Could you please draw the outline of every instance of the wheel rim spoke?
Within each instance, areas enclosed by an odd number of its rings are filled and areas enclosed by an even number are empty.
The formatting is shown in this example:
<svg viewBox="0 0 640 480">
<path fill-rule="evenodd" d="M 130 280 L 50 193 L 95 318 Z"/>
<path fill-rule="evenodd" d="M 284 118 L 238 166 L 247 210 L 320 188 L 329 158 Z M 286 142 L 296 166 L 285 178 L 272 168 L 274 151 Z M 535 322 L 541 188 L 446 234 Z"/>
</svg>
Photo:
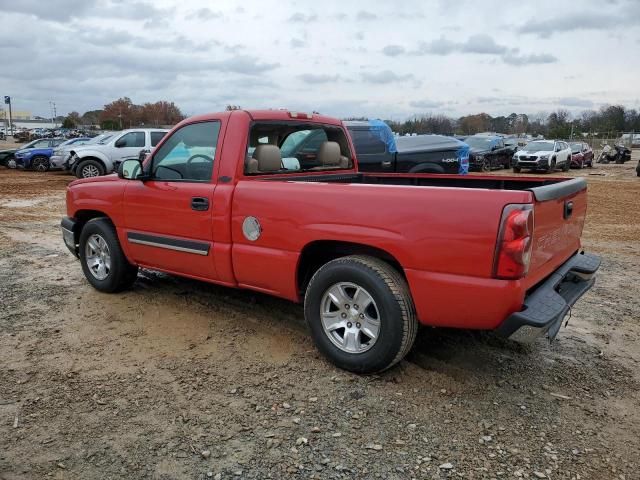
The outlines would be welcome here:
<svg viewBox="0 0 640 480">
<path fill-rule="evenodd" d="M 85 262 L 89 270 L 94 277 L 99 280 L 104 280 L 109 276 L 111 269 L 111 260 L 109 248 L 104 238 L 97 234 L 95 234 L 90 236 L 85 245 Z"/>
<path fill-rule="evenodd" d="M 321 300 L 320 319 L 324 333 L 335 346 L 346 353 L 362 353 L 370 349 L 376 342 L 380 336 L 381 323 L 380 314 L 374 298 L 364 287 L 350 282 L 339 282 L 329 287 L 325 292 Z"/>
</svg>

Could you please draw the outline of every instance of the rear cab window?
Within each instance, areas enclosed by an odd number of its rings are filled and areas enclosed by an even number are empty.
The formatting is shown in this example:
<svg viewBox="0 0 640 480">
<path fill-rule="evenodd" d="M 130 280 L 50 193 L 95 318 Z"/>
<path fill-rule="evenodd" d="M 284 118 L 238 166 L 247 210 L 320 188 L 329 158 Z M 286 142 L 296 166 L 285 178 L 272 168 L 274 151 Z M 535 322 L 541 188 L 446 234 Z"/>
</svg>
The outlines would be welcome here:
<svg viewBox="0 0 640 480">
<path fill-rule="evenodd" d="M 248 175 L 278 174 L 311 171 L 331 171 L 341 169 L 351 169 L 353 165 L 346 133 L 340 126 L 297 122 L 262 121 L 253 123 L 250 130 L 246 153 L 244 173 Z"/>
<path fill-rule="evenodd" d="M 387 146 L 377 133 L 367 129 L 350 129 L 350 132 L 356 151 L 360 154 L 366 155 L 371 154 L 383 154 L 387 151 Z"/>
</svg>

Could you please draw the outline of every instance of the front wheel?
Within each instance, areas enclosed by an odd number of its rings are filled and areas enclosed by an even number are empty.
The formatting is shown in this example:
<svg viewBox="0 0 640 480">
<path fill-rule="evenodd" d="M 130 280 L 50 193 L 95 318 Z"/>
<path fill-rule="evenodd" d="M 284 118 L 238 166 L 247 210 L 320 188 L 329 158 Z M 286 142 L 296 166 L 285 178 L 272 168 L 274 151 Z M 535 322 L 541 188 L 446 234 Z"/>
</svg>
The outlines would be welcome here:
<svg viewBox="0 0 640 480">
<path fill-rule="evenodd" d="M 555 171 L 556 167 L 556 160 L 554 157 L 550 162 L 546 171 L 547 173 L 551 173 Z"/>
<path fill-rule="evenodd" d="M 121 249 L 115 229 L 109 220 L 105 218 L 97 218 L 89 221 L 81 231 L 79 245 L 80 260 L 85 277 L 93 287 L 100 291 L 108 293 L 116 292 L 130 287 L 137 277 L 138 267 L 130 264 Z"/>
<path fill-rule="evenodd" d="M 76 169 L 76 174 L 77 178 L 88 178 L 100 176 L 105 174 L 104 168 L 101 163 L 95 160 L 88 159 L 81 162 Z"/>
<path fill-rule="evenodd" d="M 513 168 L 513 172 L 515 173 L 519 173 L 521 172 L 521 168 L 519 167 L 514 166 Z"/>
<path fill-rule="evenodd" d="M 374 257 L 364 256 L 347 256 L 328 262 L 315 273 L 307 288 L 304 305 L 305 317 L 316 345 L 321 352 L 338 367 L 357 373 L 374 373 L 390 368 L 404 358 L 414 343 L 418 325 L 414 306 L 407 283 L 398 271 L 387 263 Z"/>
</svg>

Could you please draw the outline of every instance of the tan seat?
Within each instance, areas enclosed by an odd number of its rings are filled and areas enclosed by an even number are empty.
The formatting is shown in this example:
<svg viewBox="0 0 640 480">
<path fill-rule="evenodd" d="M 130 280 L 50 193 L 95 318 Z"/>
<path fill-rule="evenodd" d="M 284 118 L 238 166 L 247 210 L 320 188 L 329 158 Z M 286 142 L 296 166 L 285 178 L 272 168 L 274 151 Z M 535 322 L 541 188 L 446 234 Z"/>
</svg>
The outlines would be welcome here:
<svg viewBox="0 0 640 480">
<path fill-rule="evenodd" d="M 317 160 L 323 167 L 346 168 L 348 167 L 349 161 L 347 157 L 341 155 L 340 145 L 336 142 L 330 141 L 326 141 L 321 144 L 317 154 Z"/>
<path fill-rule="evenodd" d="M 257 146 L 248 164 L 247 172 L 251 173 L 270 172 L 277 171 L 282 169 L 282 161 L 280 148 L 274 145 L 262 144 Z"/>
</svg>

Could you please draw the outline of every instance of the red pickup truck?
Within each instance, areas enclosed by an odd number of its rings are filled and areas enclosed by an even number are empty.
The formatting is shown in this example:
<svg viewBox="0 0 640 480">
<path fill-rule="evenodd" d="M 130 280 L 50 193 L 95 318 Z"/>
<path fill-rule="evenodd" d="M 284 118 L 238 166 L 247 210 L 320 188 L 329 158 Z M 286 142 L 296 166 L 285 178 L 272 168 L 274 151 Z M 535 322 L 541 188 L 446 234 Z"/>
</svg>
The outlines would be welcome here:
<svg viewBox="0 0 640 480">
<path fill-rule="evenodd" d="M 79 258 L 87 280 L 99 291 L 116 292 L 133 284 L 139 266 L 232 287 L 256 290 L 304 304 L 304 313 L 317 348 L 339 367 L 361 373 L 385 370 L 402 359 L 412 346 L 419 325 L 495 330 L 499 335 L 525 341 L 545 334 L 553 340 L 570 306 L 593 285 L 600 258 L 580 251 L 580 239 L 587 208 L 585 179 L 411 174 L 359 173 L 352 142 L 341 121 L 324 116 L 274 110 L 235 111 L 191 117 L 177 125 L 144 161 L 125 160 L 116 175 L 73 181 L 67 189 L 67 215 L 61 222 L 63 238 L 70 251 Z M 283 158 L 281 152 L 305 135 L 316 135 L 322 130 L 316 149 L 301 157 Z"/>
</svg>

